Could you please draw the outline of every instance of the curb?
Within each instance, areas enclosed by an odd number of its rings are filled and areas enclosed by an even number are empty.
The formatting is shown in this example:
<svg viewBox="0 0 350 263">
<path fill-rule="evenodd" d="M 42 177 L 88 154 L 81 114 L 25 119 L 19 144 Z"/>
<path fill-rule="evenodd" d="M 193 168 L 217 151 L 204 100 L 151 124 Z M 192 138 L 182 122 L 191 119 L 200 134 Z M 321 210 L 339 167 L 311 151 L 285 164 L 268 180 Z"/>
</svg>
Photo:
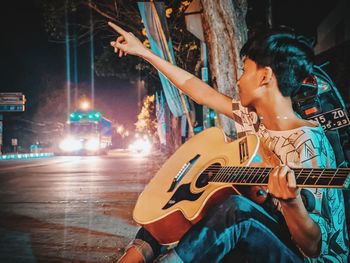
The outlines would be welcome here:
<svg viewBox="0 0 350 263">
<path fill-rule="evenodd" d="M 8 154 L 0 155 L 0 161 L 3 160 L 11 160 L 26 159 L 41 158 L 46 157 L 50 157 L 54 156 L 54 153 L 26 153 L 22 154 Z"/>
</svg>

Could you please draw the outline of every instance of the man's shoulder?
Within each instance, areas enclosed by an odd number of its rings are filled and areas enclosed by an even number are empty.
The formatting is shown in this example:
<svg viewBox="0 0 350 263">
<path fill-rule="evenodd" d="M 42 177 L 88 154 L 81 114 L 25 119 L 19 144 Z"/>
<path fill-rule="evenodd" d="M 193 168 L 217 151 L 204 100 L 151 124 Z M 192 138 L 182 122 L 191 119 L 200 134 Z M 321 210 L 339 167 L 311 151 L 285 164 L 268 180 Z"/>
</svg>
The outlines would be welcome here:
<svg viewBox="0 0 350 263">
<path fill-rule="evenodd" d="M 311 142 L 316 148 L 319 144 L 326 142 L 328 143 L 328 140 L 326 136 L 322 127 L 318 126 L 313 127 L 305 126 L 298 129 L 298 131 L 294 134 L 295 140 L 295 144 L 296 146 L 300 146 L 304 144 L 307 141 Z"/>
<path fill-rule="evenodd" d="M 319 126 L 315 127 L 306 127 L 300 130 L 300 133 L 295 142 L 295 147 L 301 158 L 300 162 L 307 166 L 309 166 L 305 164 L 309 162 L 311 167 L 318 167 L 322 168 L 331 167 L 336 167 L 335 156 L 331 145 L 328 140 L 322 127 Z"/>
</svg>

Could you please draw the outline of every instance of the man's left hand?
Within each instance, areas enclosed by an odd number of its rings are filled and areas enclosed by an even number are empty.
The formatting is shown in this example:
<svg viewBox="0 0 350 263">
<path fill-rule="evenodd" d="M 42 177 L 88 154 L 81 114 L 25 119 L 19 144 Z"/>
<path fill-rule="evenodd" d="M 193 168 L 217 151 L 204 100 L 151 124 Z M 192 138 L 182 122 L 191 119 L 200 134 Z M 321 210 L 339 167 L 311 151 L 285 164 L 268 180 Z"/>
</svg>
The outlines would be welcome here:
<svg viewBox="0 0 350 263">
<path fill-rule="evenodd" d="M 283 202 L 289 202 L 294 200 L 300 197 L 300 188 L 297 187 L 295 178 L 294 171 L 285 165 L 281 165 L 274 168 L 269 175 L 268 186 L 268 193 L 279 200 Z"/>
</svg>

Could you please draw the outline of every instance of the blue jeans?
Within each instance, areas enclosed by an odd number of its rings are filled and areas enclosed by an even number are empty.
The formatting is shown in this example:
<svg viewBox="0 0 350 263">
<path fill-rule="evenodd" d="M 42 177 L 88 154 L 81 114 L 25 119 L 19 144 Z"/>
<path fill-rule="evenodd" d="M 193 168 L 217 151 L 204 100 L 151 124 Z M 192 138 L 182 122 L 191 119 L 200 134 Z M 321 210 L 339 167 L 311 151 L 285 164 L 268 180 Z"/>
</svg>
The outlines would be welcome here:
<svg viewBox="0 0 350 263">
<path fill-rule="evenodd" d="M 231 262 L 287 262 L 295 263 L 298 262 L 303 262 L 302 258 L 297 249 L 292 242 L 287 228 L 283 219 L 279 220 L 268 213 L 265 209 L 246 198 L 237 195 L 233 195 L 209 212 L 206 215 L 202 220 L 188 231 L 180 241 L 178 245 L 163 256 L 159 262 L 201 262 L 205 263 L 230 261 Z"/>
</svg>

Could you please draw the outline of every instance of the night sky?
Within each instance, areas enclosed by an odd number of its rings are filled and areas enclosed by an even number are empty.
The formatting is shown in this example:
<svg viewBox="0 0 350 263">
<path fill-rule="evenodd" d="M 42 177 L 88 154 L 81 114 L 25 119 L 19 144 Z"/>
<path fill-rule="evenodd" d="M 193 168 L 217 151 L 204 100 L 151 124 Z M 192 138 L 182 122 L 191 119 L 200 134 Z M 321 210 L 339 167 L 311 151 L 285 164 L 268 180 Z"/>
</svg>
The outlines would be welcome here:
<svg viewBox="0 0 350 263">
<path fill-rule="evenodd" d="M 58 79 L 64 81 L 65 75 L 65 48 L 63 44 L 49 42 L 47 34 L 44 30 L 44 23 L 39 0 L 29 0 L 25 1 L 7 1 L 3 5 L 1 18 L 1 30 L 2 34 L 1 47 L 0 80 L 0 92 L 22 92 L 27 96 L 26 113 L 5 114 L 5 120 L 13 118 L 14 116 L 31 121 L 39 104 L 44 102 L 40 100 L 40 94 L 43 90 L 46 76 L 59 76 Z M 337 1 L 290 0 L 286 1 L 273 0 L 274 23 L 283 24 L 296 28 L 299 32 L 311 36 L 315 34 L 317 25 Z M 131 128 L 136 120 L 137 110 L 137 90 L 135 86 L 126 81 L 123 82 L 114 78 L 95 78 L 96 97 L 100 96 L 109 106 L 108 117 Z M 89 86 L 89 74 L 88 45 L 79 46 L 79 80 Z M 254 9 L 249 18 L 258 21 L 264 15 L 259 6 L 263 1 L 259 0 L 250 0 L 249 2 Z M 108 43 L 101 43 L 107 46 Z"/>
<path fill-rule="evenodd" d="M 21 1 L 20 5 L 15 1 L 7 1 L 1 16 L 2 37 L 1 46 L 2 55 L 1 58 L 1 91 L 22 91 L 29 94 L 36 92 L 34 87 L 40 85 L 40 79 L 38 76 L 44 72 L 65 74 L 65 61 L 64 44 L 49 43 L 47 34 L 44 30 L 44 23 L 41 12 L 39 0 L 30 0 L 26 1 Z M 316 26 L 324 15 L 326 14 L 337 1 L 290 0 L 286 1 L 274 0 L 274 20 L 276 24 L 286 24 L 294 27 L 300 32 L 310 35 L 314 33 Z M 260 8 L 256 8 L 254 15 L 258 20 L 263 14 Z M 254 0 L 249 2 L 258 7 L 260 2 L 265 2 L 263 1 Z M 87 71 L 81 68 L 82 71 Z"/>
<path fill-rule="evenodd" d="M 40 81 L 40 76 L 45 72 L 56 72 L 60 73 L 64 68 L 64 60 L 62 60 L 64 53 L 63 46 L 48 42 L 46 33 L 44 31 L 43 22 L 37 1 L 21 1 L 20 8 L 18 2 L 12 1 L 8 1 L 3 9 L 1 17 L 2 36 L 1 47 L 2 54 L 1 59 L 1 92 L 11 92 L 20 91 L 32 99 L 36 96 L 39 91 Z"/>
<path fill-rule="evenodd" d="M 0 92 L 23 92 L 27 98 L 26 107 L 26 111 L 22 113 L 8 113 L 4 114 L 5 134 L 6 128 L 19 121 L 23 124 L 33 122 L 39 105 L 45 103 L 42 96 L 47 80 L 58 80 L 54 88 L 60 88 L 63 94 L 66 76 L 65 46 L 61 43 L 49 42 L 49 38 L 44 29 L 44 21 L 39 0 L 29 0 L 27 1 L 21 1 L 20 8 L 18 2 L 12 1 L 8 1 L 1 17 L 1 24 L 3 37 L 1 43 L 1 79 Z M 132 129 L 136 121 L 138 97 L 136 86 L 128 81 L 122 81 L 112 77 L 106 78 L 100 78 L 95 75 L 95 92 L 96 101 L 104 101 L 105 105 L 100 110 L 109 118 Z M 90 95 L 90 75 L 89 44 L 84 44 L 78 47 L 78 65 L 79 81 L 80 85 L 87 88 L 88 93 L 84 93 L 88 98 Z M 108 45 L 107 40 L 105 42 L 95 46 Z"/>
</svg>

